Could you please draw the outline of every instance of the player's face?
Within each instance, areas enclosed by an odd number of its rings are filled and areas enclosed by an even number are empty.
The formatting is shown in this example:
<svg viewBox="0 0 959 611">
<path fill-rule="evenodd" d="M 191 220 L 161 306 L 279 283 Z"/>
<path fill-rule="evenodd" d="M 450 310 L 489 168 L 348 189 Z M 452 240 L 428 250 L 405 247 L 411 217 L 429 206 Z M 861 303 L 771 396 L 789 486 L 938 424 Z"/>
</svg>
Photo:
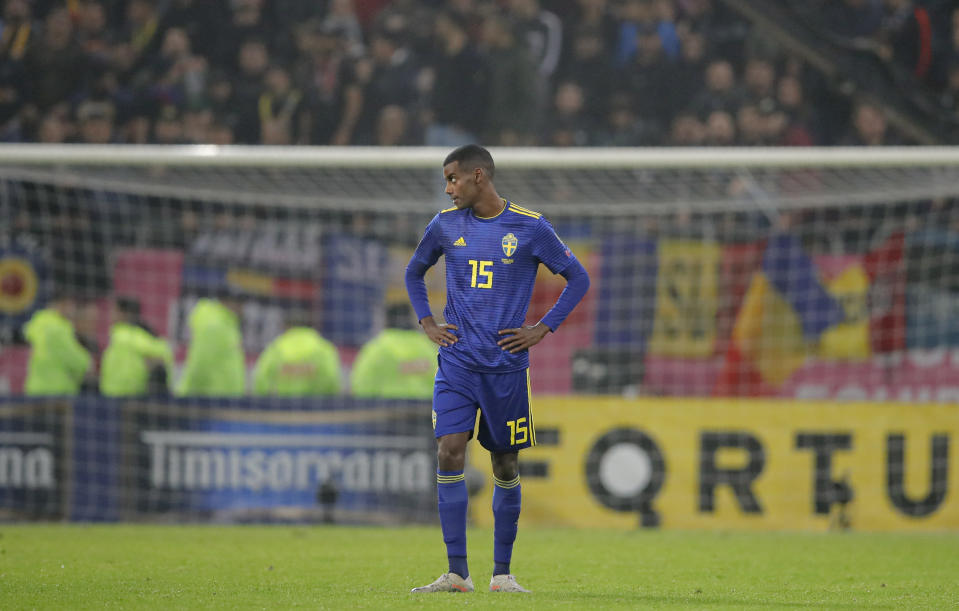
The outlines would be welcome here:
<svg viewBox="0 0 959 611">
<path fill-rule="evenodd" d="M 446 184 L 445 192 L 451 199 L 454 205 L 459 209 L 470 208 L 476 203 L 479 192 L 475 173 L 464 171 L 460 166 L 458 162 L 452 162 L 443 167 Z"/>
</svg>

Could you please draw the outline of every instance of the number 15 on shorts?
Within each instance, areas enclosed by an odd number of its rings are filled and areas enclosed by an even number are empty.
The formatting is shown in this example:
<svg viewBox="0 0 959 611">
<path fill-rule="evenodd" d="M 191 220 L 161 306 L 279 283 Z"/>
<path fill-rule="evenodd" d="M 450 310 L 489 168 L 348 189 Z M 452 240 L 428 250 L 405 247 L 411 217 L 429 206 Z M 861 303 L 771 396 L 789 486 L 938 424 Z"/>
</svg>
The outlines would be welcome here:
<svg viewBox="0 0 959 611">
<path fill-rule="evenodd" d="M 528 433 L 527 418 L 523 417 L 515 420 L 509 420 L 506 423 L 510 431 L 510 445 L 522 444 L 527 442 L 528 438 Z"/>
</svg>

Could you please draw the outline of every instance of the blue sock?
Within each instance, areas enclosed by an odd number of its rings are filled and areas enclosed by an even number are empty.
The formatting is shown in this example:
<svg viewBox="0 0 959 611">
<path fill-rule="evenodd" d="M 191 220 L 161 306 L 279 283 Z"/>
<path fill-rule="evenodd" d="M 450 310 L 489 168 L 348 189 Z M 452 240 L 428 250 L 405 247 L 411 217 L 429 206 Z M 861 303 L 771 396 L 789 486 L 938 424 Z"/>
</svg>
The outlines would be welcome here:
<svg viewBox="0 0 959 611">
<path fill-rule="evenodd" d="M 494 575 L 509 574 L 512 551 L 517 532 L 517 524 L 521 508 L 521 488 L 519 475 L 512 480 L 505 481 L 494 478 L 494 487 L 492 505 L 494 520 Z"/>
<path fill-rule="evenodd" d="M 441 527 L 448 554 L 449 564 L 449 572 L 456 573 L 465 579 L 469 574 L 467 563 L 466 540 L 466 530 L 468 495 L 463 471 L 437 471 L 438 505 Z"/>
</svg>

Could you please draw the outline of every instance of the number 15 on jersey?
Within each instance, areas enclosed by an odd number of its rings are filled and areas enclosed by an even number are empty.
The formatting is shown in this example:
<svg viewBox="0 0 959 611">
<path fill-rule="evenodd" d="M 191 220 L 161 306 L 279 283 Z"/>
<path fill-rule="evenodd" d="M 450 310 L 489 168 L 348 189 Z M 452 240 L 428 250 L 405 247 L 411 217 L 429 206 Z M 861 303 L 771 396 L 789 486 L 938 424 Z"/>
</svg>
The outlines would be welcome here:
<svg viewBox="0 0 959 611">
<path fill-rule="evenodd" d="M 492 288 L 493 276 L 493 272 L 491 268 L 494 261 L 489 261 L 469 260 L 468 262 L 471 268 L 471 287 L 476 288 Z M 478 278 L 480 281 L 478 284 Z"/>
</svg>

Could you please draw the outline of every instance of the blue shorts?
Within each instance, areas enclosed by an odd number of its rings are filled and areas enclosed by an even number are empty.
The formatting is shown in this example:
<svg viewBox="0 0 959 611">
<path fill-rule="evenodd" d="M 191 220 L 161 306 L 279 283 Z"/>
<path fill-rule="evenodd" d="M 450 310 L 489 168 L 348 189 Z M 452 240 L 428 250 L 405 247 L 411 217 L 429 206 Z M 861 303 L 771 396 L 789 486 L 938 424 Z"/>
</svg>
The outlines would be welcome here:
<svg viewBox="0 0 959 611">
<path fill-rule="evenodd" d="M 435 381 L 433 403 L 433 424 L 436 437 L 469 431 L 472 436 L 476 423 L 478 409 L 480 413 L 477 438 L 483 447 L 492 452 L 512 452 L 535 445 L 535 432 L 530 403 L 529 369 L 503 373 L 485 373 L 472 371 L 446 362 L 440 357 Z"/>
</svg>

